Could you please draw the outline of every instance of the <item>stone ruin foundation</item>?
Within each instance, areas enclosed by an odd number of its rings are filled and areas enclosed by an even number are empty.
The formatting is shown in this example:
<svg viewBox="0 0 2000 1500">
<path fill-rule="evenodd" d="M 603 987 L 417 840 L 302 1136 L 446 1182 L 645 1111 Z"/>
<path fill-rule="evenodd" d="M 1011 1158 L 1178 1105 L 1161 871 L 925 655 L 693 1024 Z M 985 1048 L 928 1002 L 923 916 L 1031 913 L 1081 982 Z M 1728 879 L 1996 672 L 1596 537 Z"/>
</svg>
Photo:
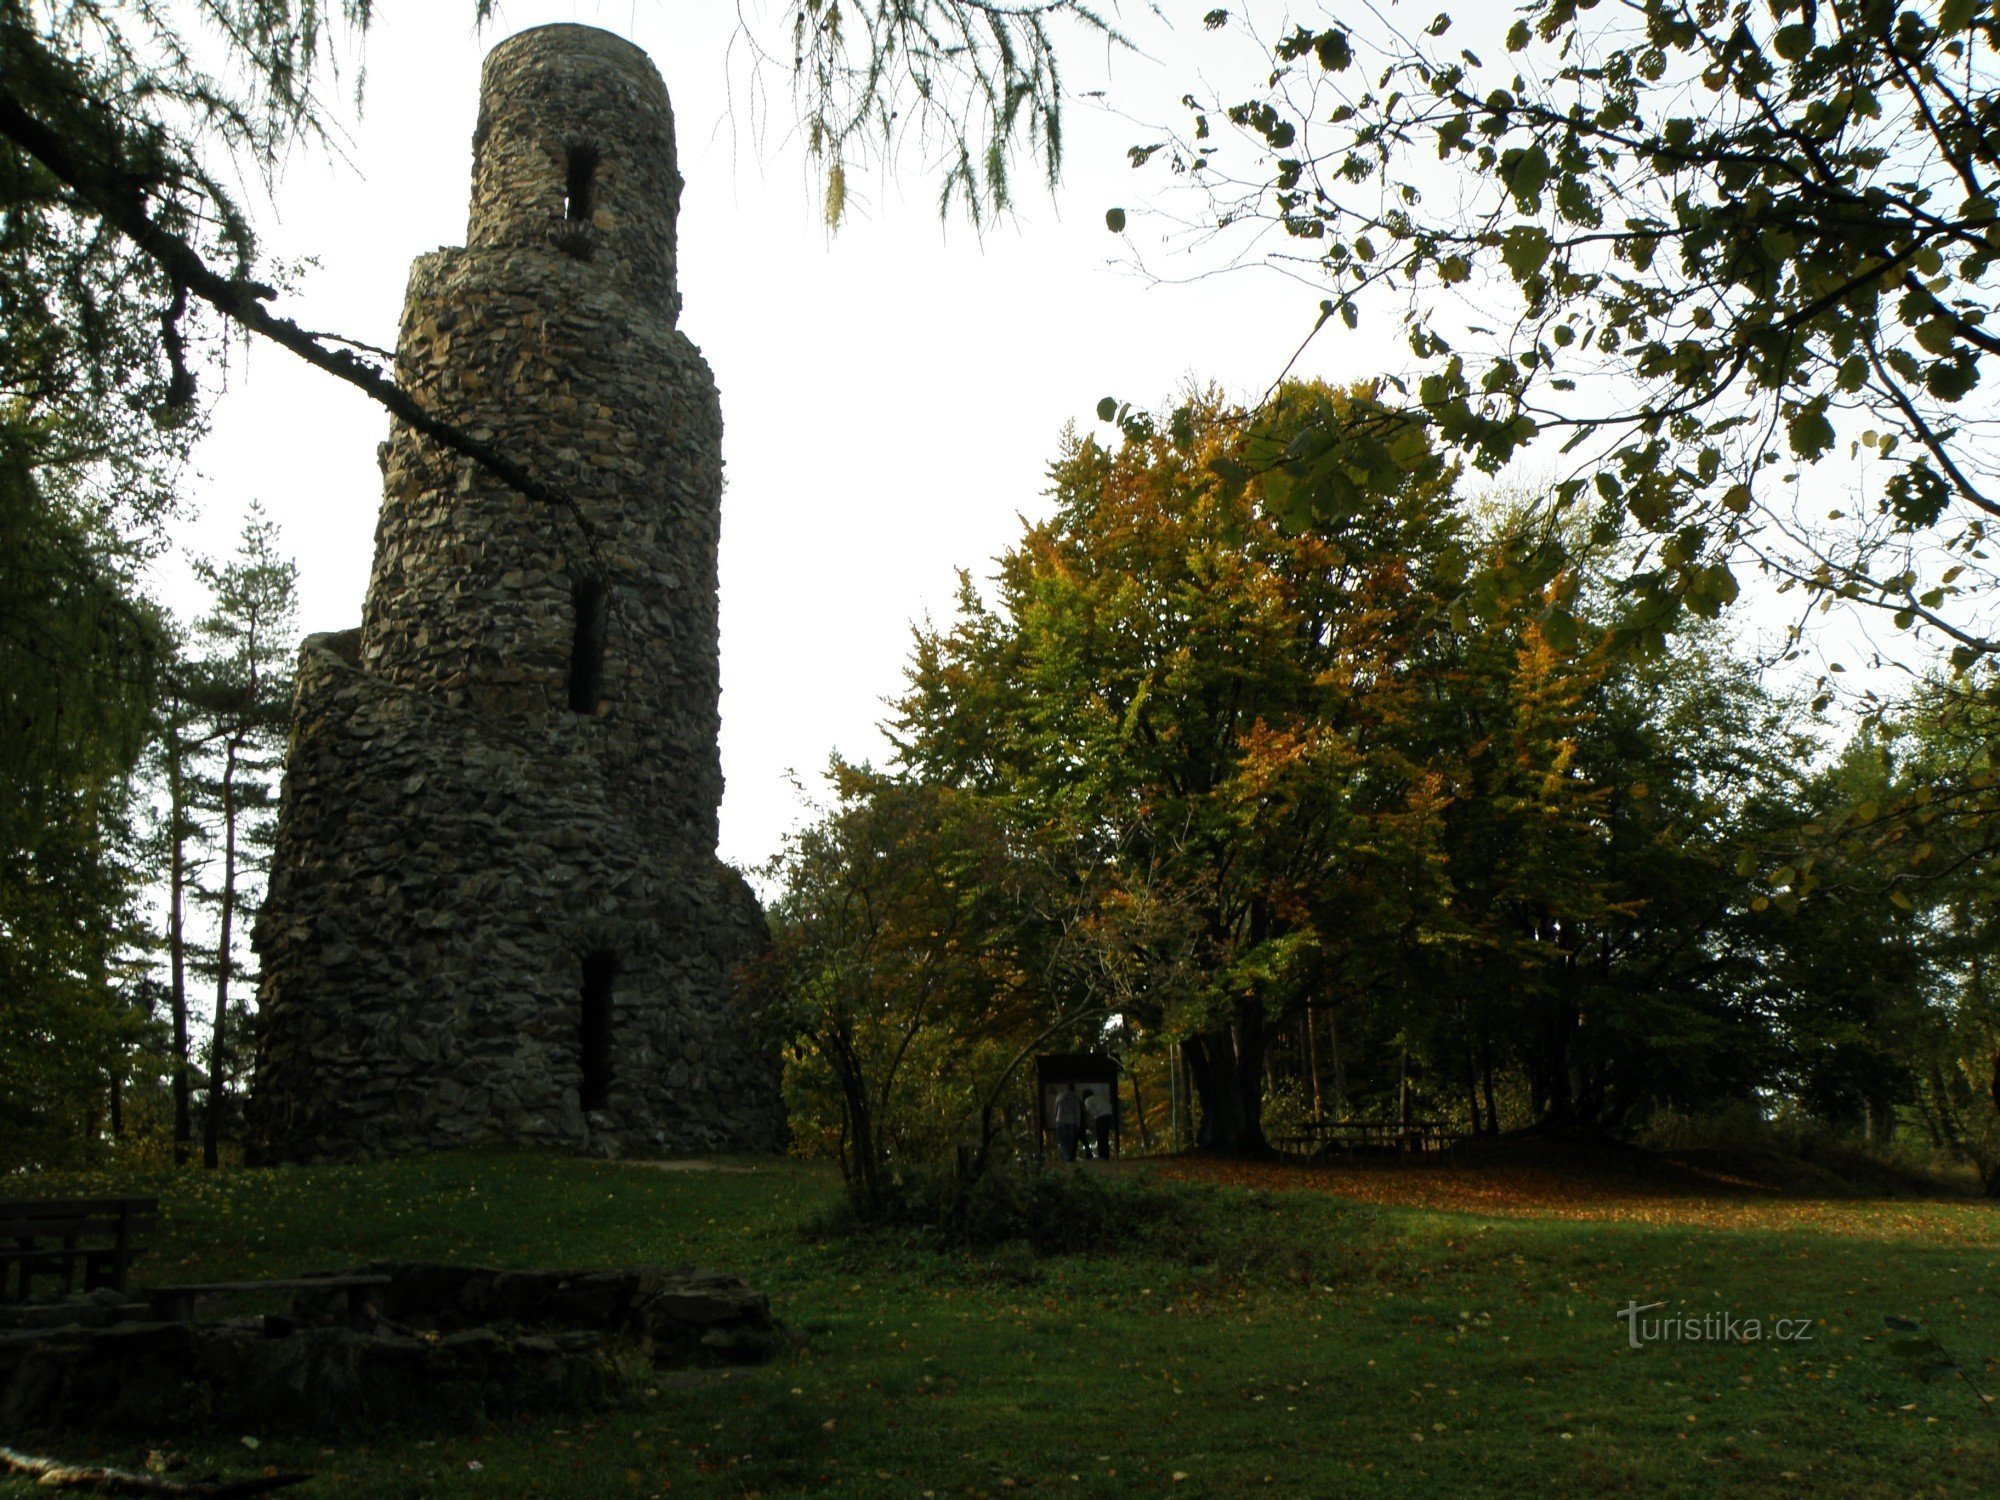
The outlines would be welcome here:
<svg viewBox="0 0 2000 1500">
<path fill-rule="evenodd" d="M 717 562 L 721 477 L 719 400 L 706 362 L 677 327 L 676 220 L 680 192 L 669 98 L 643 52 L 595 28 L 558 24 L 521 33 L 497 45 L 484 64 L 467 244 L 419 257 L 411 273 L 397 352 L 397 380 L 427 407 L 570 498 L 567 509 L 539 504 L 397 421 L 381 453 L 385 490 L 361 627 L 304 643 L 270 889 L 254 938 L 263 963 L 250 1132 L 259 1160 L 327 1160 L 486 1144 L 550 1145 L 603 1152 L 778 1149 L 785 1135 L 775 1050 L 757 1044 L 734 1001 L 733 969 L 766 939 L 752 892 L 714 857 L 719 800 Z"/>
<path fill-rule="evenodd" d="M 501 1270 L 422 1263 L 376 1262 L 359 1270 L 388 1276 L 364 1327 L 351 1326 L 342 1292 L 298 1292 L 288 1312 L 190 1323 L 158 1321 L 147 1306 L 105 1289 L 62 1302 L 0 1307 L 0 1431 L 85 1428 L 163 1433 L 227 1424 L 331 1431 L 359 1423 L 460 1421 L 525 1411 L 596 1411 L 632 1397 L 643 1372 L 757 1364 L 771 1359 L 780 1338 L 765 1297 L 734 1277 L 688 1268 L 633 1268 L 601 1271 Z"/>
</svg>

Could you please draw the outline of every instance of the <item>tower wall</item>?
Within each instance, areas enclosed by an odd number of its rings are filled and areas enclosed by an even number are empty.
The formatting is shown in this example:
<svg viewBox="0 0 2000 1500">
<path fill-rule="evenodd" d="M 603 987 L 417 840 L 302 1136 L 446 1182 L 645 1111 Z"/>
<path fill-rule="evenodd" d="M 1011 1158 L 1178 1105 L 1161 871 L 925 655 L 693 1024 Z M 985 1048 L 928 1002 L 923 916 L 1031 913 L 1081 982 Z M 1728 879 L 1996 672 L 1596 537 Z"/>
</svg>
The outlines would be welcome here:
<svg viewBox="0 0 2000 1500">
<path fill-rule="evenodd" d="M 762 923 L 747 889 L 713 858 L 719 800 L 716 562 L 721 486 L 719 402 L 705 361 L 675 326 L 674 221 L 680 193 L 668 96 L 643 52 L 581 25 L 518 34 L 495 48 L 484 68 L 468 245 L 420 257 L 411 274 L 397 354 L 398 379 L 431 410 L 508 455 L 567 498 L 559 510 L 526 498 L 396 421 L 385 449 L 375 560 L 360 632 L 306 645 L 271 887 L 257 936 L 264 972 L 253 1124 L 266 1156 L 320 1158 L 482 1142 L 535 1141 L 616 1149 L 767 1148 L 783 1136 L 774 1055 L 756 1045 L 732 999 L 732 968 L 756 947 Z"/>
</svg>

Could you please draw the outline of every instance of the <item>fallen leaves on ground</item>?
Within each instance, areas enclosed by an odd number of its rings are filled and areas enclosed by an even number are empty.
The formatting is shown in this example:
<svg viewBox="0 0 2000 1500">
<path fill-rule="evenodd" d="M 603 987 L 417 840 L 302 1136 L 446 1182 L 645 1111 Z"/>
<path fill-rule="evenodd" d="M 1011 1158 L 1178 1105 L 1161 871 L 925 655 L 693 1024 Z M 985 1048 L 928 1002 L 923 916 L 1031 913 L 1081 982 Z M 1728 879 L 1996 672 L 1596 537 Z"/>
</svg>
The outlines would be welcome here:
<svg viewBox="0 0 2000 1500">
<path fill-rule="evenodd" d="M 1482 1215 L 1780 1230 L 1807 1228 L 1851 1238 L 1897 1239 L 1916 1234 L 1957 1243 L 1992 1243 L 1997 1221 L 1973 1201 L 1788 1197 L 1718 1182 L 1708 1189 L 1687 1181 L 1610 1171 L 1510 1163 L 1463 1167 L 1413 1163 L 1397 1166 L 1370 1163 L 1247 1161 L 1188 1156 L 1161 1160 L 1150 1169 L 1169 1178 L 1272 1191 L 1317 1191 L 1360 1202 Z"/>
</svg>

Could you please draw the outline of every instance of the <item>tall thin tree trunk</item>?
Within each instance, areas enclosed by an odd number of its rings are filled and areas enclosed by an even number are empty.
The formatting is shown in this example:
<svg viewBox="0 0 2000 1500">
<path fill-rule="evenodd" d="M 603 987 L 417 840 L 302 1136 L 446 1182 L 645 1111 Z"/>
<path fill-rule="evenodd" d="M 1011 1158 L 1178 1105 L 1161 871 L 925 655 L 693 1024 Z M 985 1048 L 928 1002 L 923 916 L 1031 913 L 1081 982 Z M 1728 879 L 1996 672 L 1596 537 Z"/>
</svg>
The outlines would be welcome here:
<svg viewBox="0 0 2000 1500">
<path fill-rule="evenodd" d="M 1133 1113 L 1137 1121 L 1142 1152 L 1150 1152 L 1151 1148 L 1140 1084 L 1139 1071 L 1137 1067 L 1132 1067 L 1126 1070 L 1131 1082 L 1133 1100 Z M 1121 1155 L 1123 1151 L 1122 1141 L 1120 1145 Z"/>
<path fill-rule="evenodd" d="M 1962 1153 L 1962 1140 L 1955 1112 L 1952 1107 L 1946 1082 L 1937 1058 L 1933 1054 L 1928 1069 L 1934 1106 L 1935 1130 L 1940 1139 L 1939 1143 L 1955 1157 Z"/>
<path fill-rule="evenodd" d="M 173 1148 L 176 1165 L 187 1163 L 193 1135 L 189 1083 L 189 1011 L 185 970 L 184 910 L 186 879 L 186 811 L 182 757 L 184 748 L 175 730 L 168 728 L 167 748 L 170 802 L 170 905 L 168 928 L 172 1022 L 172 1088 L 174 1105 Z"/>
<path fill-rule="evenodd" d="M 1174 1041 L 1174 1089 L 1180 1100 L 1180 1112 L 1174 1136 L 1174 1150 L 1188 1150 L 1194 1143 L 1194 1072 L 1188 1065 L 1188 1043 Z M 2000 1080 L 2000 1064 L 1996 1064 L 1995 1079 Z M 2000 1081 L 1993 1087 L 2000 1091 Z M 2000 1092 L 1995 1093 L 1996 1098 L 2000 1098 Z"/>
<path fill-rule="evenodd" d="M 109 1081 L 110 1134 L 113 1142 L 122 1140 L 124 1132 L 123 1091 L 123 1079 L 121 1074 L 113 1072 Z"/>
<path fill-rule="evenodd" d="M 1313 1007 L 1309 1001 L 1305 1010 L 1304 1025 L 1308 1069 L 1310 1078 L 1313 1119 L 1317 1121 L 1324 1119 L 1324 1105 L 1320 1053 Z"/>
<path fill-rule="evenodd" d="M 204 1123 L 203 1159 L 205 1168 L 214 1169 L 219 1165 L 220 1120 L 224 1099 L 223 1050 L 226 1038 L 226 1020 L 232 965 L 233 920 L 235 901 L 236 812 L 233 783 L 239 743 L 233 734 L 225 743 L 224 773 L 221 782 L 224 859 L 218 944 L 218 964 L 215 1009 L 210 1054 L 209 1084 Z"/>
<path fill-rule="evenodd" d="M 1490 1034 L 1482 1036 L 1481 1053 L 1482 1082 L 1487 1116 L 1484 1133 L 1490 1136 L 1497 1136 L 1499 1132 L 1494 1082 L 1494 1060 Z"/>
<path fill-rule="evenodd" d="M 1406 1044 L 1400 1052 L 1397 1112 L 1397 1122 L 1399 1127 L 1408 1125 L 1410 1088 L 1409 1071 L 1409 1056 Z"/>
<path fill-rule="evenodd" d="M 1346 1119 L 1348 1112 L 1348 1095 L 1344 1059 L 1339 1039 L 1337 1009 L 1329 1007 L 1329 1034 L 1335 1115 L 1337 1119 Z"/>
</svg>

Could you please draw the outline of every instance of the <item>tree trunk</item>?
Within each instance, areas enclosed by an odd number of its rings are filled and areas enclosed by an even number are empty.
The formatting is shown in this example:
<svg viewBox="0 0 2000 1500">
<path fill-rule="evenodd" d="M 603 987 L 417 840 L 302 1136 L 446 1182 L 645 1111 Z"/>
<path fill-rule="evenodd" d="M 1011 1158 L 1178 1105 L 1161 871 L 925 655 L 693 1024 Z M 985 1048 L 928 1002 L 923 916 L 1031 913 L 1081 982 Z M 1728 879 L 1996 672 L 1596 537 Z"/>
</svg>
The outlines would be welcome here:
<svg viewBox="0 0 2000 1500">
<path fill-rule="evenodd" d="M 1337 1119 L 1345 1119 L 1348 1112 L 1347 1083 L 1343 1055 L 1339 1039 L 1337 1011 L 1329 1007 L 1329 1037 L 1332 1074 L 1334 1111 Z"/>
<path fill-rule="evenodd" d="M 1537 1043 L 1531 1069 L 1538 1122 L 1565 1126 L 1574 1120 L 1576 1092 L 1573 1082 L 1567 1017 L 1543 1007 L 1536 1029 Z"/>
<path fill-rule="evenodd" d="M 1486 1122 L 1483 1132 L 1490 1136 L 1498 1136 L 1499 1130 L 1494 1083 L 1494 1064 L 1491 1037 L 1487 1035 L 1482 1037 L 1481 1056 L 1482 1081 L 1486 1110 Z"/>
<path fill-rule="evenodd" d="M 852 1155 L 852 1170 L 849 1176 L 849 1186 L 863 1217 L 871 1217 L 880 1210 L 880 1179 L 877 1167 L 877 1151 L 866 1087 L 843 1078 L 843 1092 L 847 1102 L 847 1135 Z"/>
<path fill-rule="evenodd" d="M 1174 1069 L 1174 1150 L 1186 1150 L 1194 1140 L 1194 1078 L 1188 1074 L 1188 1043 L 1174 1041 L 1174 1057 L 1171 1064 Z"/>
<path fill-rule="evenodd" d="M 1931 1120 L 1936 1143 L 1956 1158 L 1963 1156 L 1963 1141 L 1956 1114 L 1952 1106 L 1948 1085 L 1937 1057 L 1933 1055 L 1929 1061 L 1928 1070 L 1932 1103 Z"/>
<path fill-rule="evenodd" d="M 879 1148 L 871 1112 L 870 1094 L 860 1061 L 844 1022 L 836 1019 L 825 1033 L 814 1036 L 814 1045 L 831 1068 L 842 1092 L 843 1139 L 851 1155 L 851 1167 L 846 1157 L 842 1160 L 849 1193 L 859 1215 L 865 1219 L 874 1217 L 881 1209 Z"/>
<path fill-rule="evenodd" d="M 1151 1147 L 1140 1085 L 1139 1070 L 1135 1065 L 1127 1070 L 1131 1083 L 1133 1099 L 1133 1111 L 1138 1127 L 1142 1153 L 1150 1153 Z M 1121 1141 L 1120 1150 L 1122 1155 L 1123 1146 Z"/>
<path fill-rule="evenodd" d="M 173 1150 L 175 1164 L 183 1166 L 189 1158 L 193 1133 L 189 1081 L 189 1012 L 185 970 L 184 910 L 186 879 L 186 811 L 182 760 L 183 748 L 176 731 L 169 729 L 167 743 L 170 807 L 170 904 L 168 927 L 172 1021 L 172 1088 L 174 1105 Z"/>
<path fill-rule="evenodd" d="M 1308 1001 L 1304 1016 L 1307 1061 L 1310 1083 L 1313 1120 L 1318 1121 L 1324 1119 L 1324 1106 L 1320 1054 L 1313 1007 Z"/>
<path fill-rule="evenodd" d="M 203 1157 L 205 1169 L 218 1168 L 220 1123 L 225 1091 L 223 1052 L 226 1040 L 227 1009 L 232 968 L 233 919 L 235 902 L 236 812 L 233 781 L 238 752 L 238 740 L 233 736 L 226 741 L 224 772 L 221 785 L 224 858 L 219 927 L 217 983 L 204 1128 Z"/>
<path fill-rule="evenodd" d="M 1270 1152 L 1261 1127 L 1261 1067 L 1264 1038 L 1261 1010 L 1247 1006 L 1240 1009 L 1236 1027 L 1207 1032 L 1185 1040 L 1182 1049 L 1202 1111 L 1196 1146 L 1232 1154 L 1261 1155 Z"/>
</svg>

